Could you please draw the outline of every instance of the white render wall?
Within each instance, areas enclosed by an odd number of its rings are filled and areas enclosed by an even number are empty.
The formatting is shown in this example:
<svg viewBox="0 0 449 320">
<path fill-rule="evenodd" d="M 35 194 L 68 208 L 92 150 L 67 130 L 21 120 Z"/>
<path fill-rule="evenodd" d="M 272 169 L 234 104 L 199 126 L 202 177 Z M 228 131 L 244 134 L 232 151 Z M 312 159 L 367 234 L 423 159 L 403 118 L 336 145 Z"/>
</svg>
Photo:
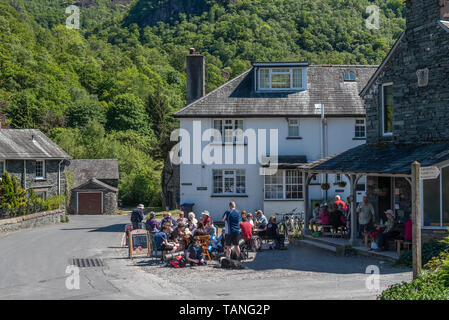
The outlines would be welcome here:
<svg viewBox="0 0 449 320">
<path fill-rule="evenodd" d="M 219 220 L 226 209 L 230 200 L 236 201 L 238 209 L 253 212 L 258 209 L 264 210 L 267 214 L 275 212 L 288 211 L 301 205 L 298 209 L 302 211 L 304 206 L 303 201 L 264 201 L 264 179 L 259 173 L 260 164 L 214 164 L 210 165 L 202 164 L 192 164 L 193 156 L 193 121 L 201 121 L 201 132 L 213 127 L 213 118 L 205 119 L 181 119 L 180 128 L 188 131 L 190 135 L 190 160 L 191 164 L 181 164 L 180 169 L 180 203 L 189 202 L 195 202 L 194 211 L 198 217 L 203 210 L 208 210 L 214 220 Z M 321 158 L 320 141 L 320 118 L 300 118 L 300 140 L 288 140 L 288 123 L 286 118 L 245 118 L 243 122 L 244 130 L 251 128 L 255 130 L 260 129 L 267 129 L 267 151 L 270 151 L 269 134 L 269 129 L 278 129 L 278 155 L 306 155 L 308 163 Z M 326 118 L 326 156 L 341 152 L 364 143 L 364 140 L 353 140 L 354 136 L 355 118 Z M 218 197 L 212 196 L 213 189 L 212 178 L 212 169 L 244 169 L 246 173 L 246 197 Z M 345 192 L 338 192 L 344 200 L 349 194 L 349 186 L 342 188 L 333 185 L 335 177 L 330 175 L 327 181 L 331 184 L 331 188 L 328 192 L 328 198 L 333 197 L 337 190 L 343 189 Z M 325 199 L 325 194 L 318 185 L 310 187 L 310 199 Z M 247 154 L 248 146 L 244 146 L 245 152 L 245 163 L 247 163 Z M 211 142 L 201 142 L 202 149 Z M 198 187 L 206 187 L 208 190 L 197 190 Z"/>
</svg>

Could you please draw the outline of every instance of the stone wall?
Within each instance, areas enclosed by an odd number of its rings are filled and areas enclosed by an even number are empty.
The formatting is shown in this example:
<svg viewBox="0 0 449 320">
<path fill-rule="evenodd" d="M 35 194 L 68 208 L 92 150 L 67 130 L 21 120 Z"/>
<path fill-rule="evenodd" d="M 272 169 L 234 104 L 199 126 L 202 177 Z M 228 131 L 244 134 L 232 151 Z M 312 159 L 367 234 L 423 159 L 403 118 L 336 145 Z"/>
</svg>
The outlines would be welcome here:
<svg viewBox="0 0 449 320">
<path fill-rule="evenodd" d="M 24 174 L 24 160 L 6 160 L 6 169 L 10 174 L 15 176 L 21 184 L 22 187 L 26 187 L 26 189 L 47 189 L 47 196 L 49 197 L 58 194 L 58 168 L 60 161 L 58 160 L 45 160 L 45 179 L 36 179 L 36 167 L 35 169 L 36 162 L 33 160 L 26 160 L 26 178 L 23 182 Z M 61 194 L 64 194 L 65 187 L 64 162 L 60 165 L 61 173 L 60 181 L 61 185 L 60 188 Z"/>
<path fill-rule="evenodd" d="M 445 140 L 449 140 L 449 128 L 447 120 L 449 116 L 449 83 L 446 78 L 449 73 L 449 32 L 437 23 L 440 18 L 440 6 L 438 0 L 409 0 L 406 7 L 407 29 L 403 40 L 382 72 L 365 96 L 365 100 L 367 123 L 367 143 L 379 143 L 392 141 L 398 143 L 428 142 Z M 382 83 L 393 82 L 393 137 L 383 137 L 381 131 Z M 417 71 L 428 69 L 428 83 L 424 86 L 419 86 Z"/>
<path fill-rule="evenodd" d="M 448 236 L 449 236 L 449 232 L 447 230 L 443 229 L 422 229 L 421 232 L 422 233 L 421 238 L 423 243 L 425 243 L 442 240 Z"/>
<path fill-rule="evenodd" d="M 23 229 L 33 228 L 35 227 L 52 224 L 59 223 L 61 219 L 61 217 L 65 215 L 65 212 L 62 210 L 51 210 L 53 211 L 42 212 L 29 215 L 23 216 L 7 219 L 0 220 L 0 234 L 5 233 L 16 231 Z"/>
</svg>

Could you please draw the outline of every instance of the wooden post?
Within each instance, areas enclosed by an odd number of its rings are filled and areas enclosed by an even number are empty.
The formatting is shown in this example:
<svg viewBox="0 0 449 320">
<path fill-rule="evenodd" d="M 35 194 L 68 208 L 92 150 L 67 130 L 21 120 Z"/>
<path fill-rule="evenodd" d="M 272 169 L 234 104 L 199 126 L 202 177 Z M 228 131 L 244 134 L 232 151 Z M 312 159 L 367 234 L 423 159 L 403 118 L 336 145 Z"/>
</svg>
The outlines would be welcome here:
<svg viewBox="0 0 449 320">
<path fill-rule="evenodd" d="M 422 267 L 421 242 L 421 201 L 420 182 L 421 170 L 419 162 L 415 161 L 412 165 L 411 171 L 412 173 L 412 221 L 413 225 L 412 242 L 413 266 L 413 279 L 416 279 L 421 271 Z"/>
<path fill-rule="evenodd" d="M 305 171 L 304 176 L 304 220 L 305 218 L 304 224 L 304 228 L 303 233 L 304 235 L 309 234 L 310 234 L 309 228 L 310 212 L 309 214 L 310 209 L 309 204 L 309 173 Z"/>
<path fill-rule="evenodd" d="M 357 179 L 356 175 L 352 174 L 349 177 L 350 183 L 351 205 L 351 221 L 350 232 L 351 230 L 350 238 L 350 242 L 351 246 L 355 246 L 357 243 L 357 227 L 356 204 L 357 197 L 356 188 Z"/>
</svg>

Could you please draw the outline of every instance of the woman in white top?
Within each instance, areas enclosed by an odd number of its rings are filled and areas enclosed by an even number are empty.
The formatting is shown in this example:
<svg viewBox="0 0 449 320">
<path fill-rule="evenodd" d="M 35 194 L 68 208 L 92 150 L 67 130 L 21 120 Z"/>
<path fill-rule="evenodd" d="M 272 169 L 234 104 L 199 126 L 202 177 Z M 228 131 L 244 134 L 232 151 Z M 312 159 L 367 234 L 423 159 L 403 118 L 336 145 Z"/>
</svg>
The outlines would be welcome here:
<svg viewBox="0 0 449 320">
<path fill-rule="evenodd" d="M 195 217 L 195 214 L 192 212 L 191 211 L 188 215 L 188 220 L 192 220 L 195 226 L 197 225 L 198 221 Z"/>
</svg>

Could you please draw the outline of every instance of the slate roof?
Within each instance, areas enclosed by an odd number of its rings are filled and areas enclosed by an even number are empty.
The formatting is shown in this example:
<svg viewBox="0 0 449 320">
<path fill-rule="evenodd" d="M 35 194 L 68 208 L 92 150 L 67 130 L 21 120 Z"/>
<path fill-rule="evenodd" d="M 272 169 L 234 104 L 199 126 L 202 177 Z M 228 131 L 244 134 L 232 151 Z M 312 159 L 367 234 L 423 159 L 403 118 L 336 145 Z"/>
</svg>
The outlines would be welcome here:
<svg viewBox="0 0 449 320">
<path fill-rule="evenodd" d="M 224 117 L 282 117 L 286 116 L 319 117 L 321 112 L 315 108 L 315 104 L 325 104 L 325 114 L 330 117 L 335 116 L 341 117 L 348 116 L 365 116 L 364 102 L 359 94 L 378 67 L 374 66 L 324 65 L 313 65 L 308 67 L 308 87 L 306 91 L 274 92 L 266 92 L 262 93 L 254 91 L 254 77 L 255 73 L 253 68 L 247 71 L 201 98 L 188 105 L 173 115 L 177 118 Z M 355 81 L 344 81 L 344 71 L 353 71 L 356 77 Z"/>
<path fill-rule="evenodd" d="M 84 184 L 88 181 L 94 178 L 98 180 L 119 180 L 118 159 L 73 159 L 75 160 L 71 160 L 65 170 L 73 173 L 74 183 L 73 187 L 76 188 Z"/>
<path fill-rule="evenodd" d="M 303 165 L 307 163 L 307 156 L 303 155 L 279 155 L 277 158 L 277 162 L 276 164 L 278 168 L 283 169 L 293 169 L 297 168 L 298 165 Z M 269 162 L 267 157 L 262 157 L 262 162 L 264 163 L 268 163 Z M 266 167 L 270 165 L 268 164 L 267 164 Z"/>
<path fill-rule="evenodd" d="M 303 169 L 308 169 L 312 171 L 323 172 L 362 173 L 403 174 L 407 175 L 411 174 L 411 164 L 415 161 L 419 161 L 422 167 L 437 166 L 443 162 L 449 160 L 449 142 L 436 142 L 438 143 L 420 144 L 396 144 L 374 145 L 364 144 L 328 158 L 302 166 Z"/>
<path fill-rule="evenodd" d="M 84 187 L 90 186 L 93 184 L 100 187 L 100 189 L 108 189 L 115 192 L 118 192 L 118 188 L 116 188 L 94 178 L 92 178 L 88 180 L 88 181 L 77 187 L 72 189 L 72 190 L 76 191 L 77 190 L 83 190 Z"/>
<path fill-rule="evenodd" d="M 72 158 L 43 133 L 36 129 L 0 129 L 0 159 L 59 159 L 69 159 Z"/>
</svg>

